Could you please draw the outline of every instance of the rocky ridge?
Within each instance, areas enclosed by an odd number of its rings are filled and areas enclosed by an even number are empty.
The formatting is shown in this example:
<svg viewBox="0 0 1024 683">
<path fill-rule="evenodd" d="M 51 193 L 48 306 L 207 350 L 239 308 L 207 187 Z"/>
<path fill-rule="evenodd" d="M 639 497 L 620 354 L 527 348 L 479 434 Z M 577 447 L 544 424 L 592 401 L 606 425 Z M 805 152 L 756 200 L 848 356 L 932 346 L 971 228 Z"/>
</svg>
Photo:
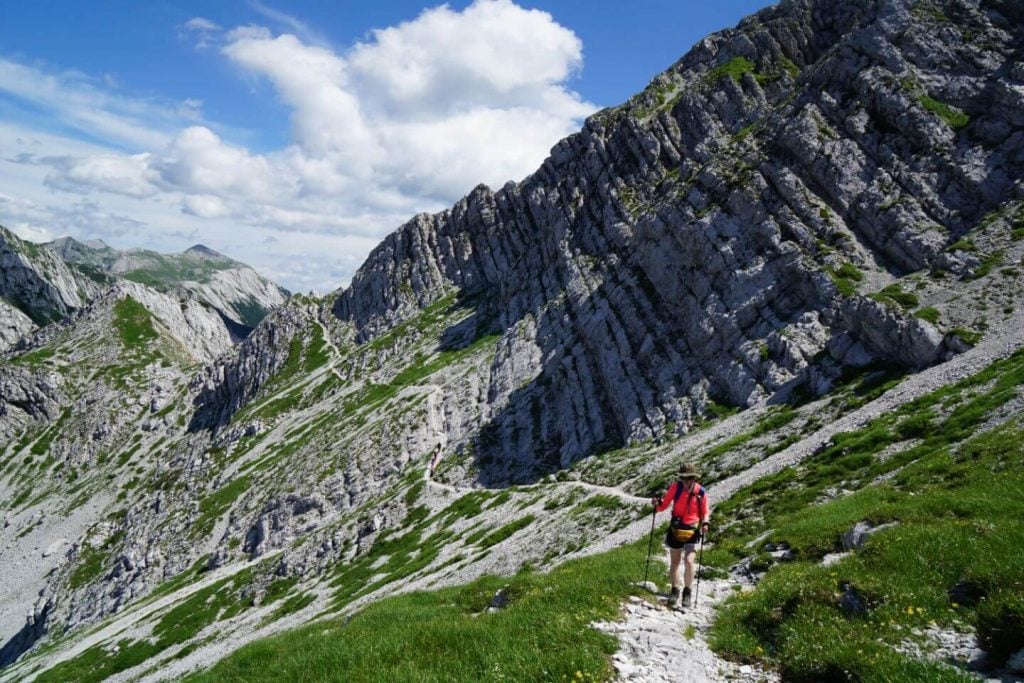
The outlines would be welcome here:
<svg viewBox="0 0 1024 683">
<path fill-rule="evenodd" d="M 83 305 L 98 290 L 89 280 L 78 275 L 59 258 L 35 244 L 22 240 L 0 225 L 0 317 L 0 341 L 9 344 L 36 326 L 59 320 Z M 29 325 L 24 318 L 30 319 L 33 324 Z"/>
<path fill-rule="evenodd" d="M 260 275 L 251 268 L 202 245 L 195 245 L 181 253 L 168 255 L 141 249 L 119 251 L 98 240 L 82 243 L 67 236 L 43 245 L 70 264 L 96 279 L 122 278 L 143 283 L 162 291 L 180 289 L 211 306 L 232 322 L 238 325 L 243 336 L 271 310 L 281 305 L 289 293 Z"/>
<path fill-rule="evenodd" d="M 417 216 L 379 246 L 332 306 L 335 316 L 354 325 L 359 341 L 372 339 L 453 288 L 488 298 L 478 323 L 505 336 L 490 378 L 512 375 L 516 381 L 491 386 L 481 417 L 495 437 L 484 450 L 499 466 L 486 474 L 492 482 L 523 475 L 515 470 L 559 469 L 588 452 L 684 430 L 708 412 L 708 403 L 753 406 L 802 389 L 821 394 L 844 366 L 884 360 L 915 368 L 932 364 L 951 350 L 941 331 L 883 295 L 900 291 L 900 279 L 922 270 L 961 276 L 981 266 L 978 258 L 959 239 L 1008 199 L 1020 198 L 1022 75 L 1013 55 L 1021 36 L 1012 9 L 1000 3 L 930 3 L 862 2 L 827 8 L 817 3 L 785 2 L 705 40 L 626 105 L 594 115 L 579 133 L 558 144 L 535 175 L 494 192 L 482 185 L 443 214 Z"/>
<path fill-rule="evenodd" d="M 91 469 L 113 501 L 58 558 L 11 658 L 58 629 L 70 633 L 56 658 L 80 656 L 97 641 L 77 639 L 83 625 L 103 621 L 110 639 L 131 619 L 142 617 L 160 658 L 180 674 L 254 638 L 325 613 L 341 614 L 404 587 L 440 585 L 531 562 L 545 566 L 601 548 L 579 543 L 588 505 L 615 509 L 599 533 L 612 544 L 637 537 L 631 499 L 667 473 L 681 453 L 695 453 L 722 484 L 776 448 L 780 459 L 809 450 L 786 438 L 826 433 L 823 424 L 856 409 L 843 385 L 850 373 L 910 372 L 948 360 L 1011 323 L 1020 300 L 1022 99 L 1024 79 L 1014 55 L 1021 41 L 1019 12 L 1010 2 L 859 2 L 842 4 L 787 1 L 705 40 L 628 104 L 594 116 L 580 133 L 558 144 L 536 175 L 495 192 L 480 186 L 446 213 L 418 216 L 382 242 L 347 289 L 322 300 L 299 296 L 267 317 L 243 343 L 229 349 L 197 327 L 187 333 L 211 341 L 199 358 L 150 362 L 106 400 L 142 408 L 119 418 L 108 448 L 81 448 L 100 425 L 86 421 L 71 437 L 45 431 L 70 400 L 92 405 L 66 379 L 69 340 L 50 330 L 12 355 L 3 372 L 27 387 L 5 448 L 0 493 L 12 505 L 4 542 L 18 548 L 34 541 L 40 509 L 57 518 L 56 501 L 91 492 L 60 475 L 56 463 L 23 463 L 33 447 L 78 470 Z M 213 585 L 230 603 L 186 639 L 170 644 L 160 635 L 173 604 L 191 605 Z M 829 395 L 774 424 L 778 403 L 800 403 Z M 556 480 L 577 478 L 618 488 L 618 495 Z M 114 355 L 75 361 L 89 375 Z M 443 455 L 433 478 L 422 479 L 435 446 Z M 271 597 L 283 591 L 293 611 L 280 614 Z M 50 497 L 32 502 L 35 491 L 49 486 Z M 142 615 L 151 597 L 163 606 Z"/>
</svg>

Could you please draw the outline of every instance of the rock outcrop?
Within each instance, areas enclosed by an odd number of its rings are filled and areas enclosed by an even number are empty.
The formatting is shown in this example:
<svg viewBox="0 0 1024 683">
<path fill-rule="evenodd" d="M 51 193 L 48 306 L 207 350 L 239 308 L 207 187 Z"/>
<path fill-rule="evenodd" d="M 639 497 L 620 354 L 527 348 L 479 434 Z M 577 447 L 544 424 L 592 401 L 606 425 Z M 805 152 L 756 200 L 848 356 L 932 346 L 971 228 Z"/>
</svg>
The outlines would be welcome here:
<svg viewBox="0 0 1024 683">
<path fill-rule="evenodd" d="M 34 322 L 20 310 L 0 298 L 0 351 L 9 347 L 19 339 L 33 331 L 36 327 Z"/>
<path fill-rule="evenodd" d="M 84 305 L 97 289 L 85 278 L 77 276 L 62 260 L 47 250 L 22 239 L 0 226 L 0 299 L 4 300 L 0 305 L 0 320 L 10 321 L 5 326 L 8 330 L 25 328 L 24 320 L 14 320 L 13 314 L 1 312 L 11 306 L 16 307 L 38 326 L 58 320 Z"/>
</svg>

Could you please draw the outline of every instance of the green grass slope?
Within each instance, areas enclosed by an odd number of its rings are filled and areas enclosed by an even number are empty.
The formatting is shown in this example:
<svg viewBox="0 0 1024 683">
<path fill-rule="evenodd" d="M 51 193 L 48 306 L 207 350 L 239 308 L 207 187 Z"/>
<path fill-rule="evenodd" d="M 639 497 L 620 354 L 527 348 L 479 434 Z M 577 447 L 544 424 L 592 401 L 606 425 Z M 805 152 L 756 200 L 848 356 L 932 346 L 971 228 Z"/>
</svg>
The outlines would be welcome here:
<svg viewBox="0 0 1024 683">
<path fill-rule="evenodd" d="M 407 681 L 498 680 L 519 681 L 608 680 L 612 674 L 608 656 L 616 650 L 615 639 L 587 627 L 592 621 L 615 618 L 621 602 L 642 573 L 646 544 L 639 543 L 607 553 L 570 562 L 546 574 L 524 571 L 512 577 L 487 577 L 464 586 L 432 592 L 419 592 L 385 599 L 364 609 L 347 622 L 341 619 L 311 625 L 245 646 L 208 671 L 186 679 L 192 683 L 236 681 Z M 499 589 L 510 602 L 504 609 L 488 614 L 486 609 Z"/>
<path fill-rule="evenodd" d="M 788 681 L 885 681 L 966 680 L 961 673 L 945 666 L 912 661 L 897 650 L 929 628 L 976 631 L 979 643 L 998 666 L 1024 645 L 1024 458 L 1024 426 L 1017 414 L 1024 376 L 1024 355 L 1019 353 L 968 380 L 933 393 L 834 441 L 833 445 L 798 468 L 790 468 L 737 494 L 719 507 L 719 520 L 733 531 L 709 558 L 722 567 L 752 552 L 748 544 L 765 534 L 754 552 L 768 544 L 788 546 L 796 559 L 772 566 L 753 593 L 737 597 L 726 605 L 713 630 L 713 646 L 729 657 L 777 666 Z M 825 554 L 841 550 L 840 536 L 860 521 L 896 524 L 871 536 L 864 547 L 828 567 L 820 563 Z M 839 607 L 839 595 L 849 587 L 867 601 L 868 611 L 852 616 Z M 755 566 L 773 564 L 767 553 L 757 552 Z"/>
</svg>

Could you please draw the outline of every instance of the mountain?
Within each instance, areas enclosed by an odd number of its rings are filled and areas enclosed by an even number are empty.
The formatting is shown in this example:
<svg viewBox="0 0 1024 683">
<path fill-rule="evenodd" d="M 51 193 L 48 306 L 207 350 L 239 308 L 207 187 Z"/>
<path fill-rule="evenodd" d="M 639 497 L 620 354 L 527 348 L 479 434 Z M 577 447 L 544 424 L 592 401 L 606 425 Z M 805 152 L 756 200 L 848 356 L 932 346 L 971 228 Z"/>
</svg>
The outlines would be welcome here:
<svg viewBox="0 0 1024 683">
<path fill-rule="evenodd" d="M 13 330 L 25 330 L 57 320 L 83 305 L 97 290 L 88 280 L 79 276 L 59 258 L 35 244 L 21 239 L 0 225 L 0 316 Z M 24 318 L 31 320 L 32 326 L 25 322 Z M 11 310 L 21 312 L 21 317 Z M 8 334 L 7 339 L 14 340 Z"/>
<path fill-rule="evenodd" d="M 99 241 L 81 243 L 69 237 L 63 237 L 44 246 L 90 277 L 103 281 L 113 276 L 145 284 L 162 291 L 178 288 L 184 289 L 211 306 L 233 322 L 245 328 L 252 328 L 273 308 L 282 304 L 289 293 L 266 279 L 244 264 L 229 258 L 201 244 L 194 245 L 180 254 L 166 255 L 147 250 L 137 249 L 118 251 Z"/>
<path fill-rule="evenodd" d="M 495 192 L 481 186 L 446 213 L 417 217 L 385 240 L 337 299 L 333 312 L 366 341 L 453 289 L 488 300 L 480 322 L 499 332 L 522 325 L 519 335 L 506 334 L 491 377 L 514 375 L 514 382 L 489 389 L 483 416 L 495 429 L 494 461 L 504 464 L 543 457 L 559 468 L 589 452 L 686 428 L 707 413 L 708 402 L 746 407 L 802 389 L 820 395 L 845 366 L 885 361 L 916 369 L 936 362 L 953 348 L 945 332 L 971 320 L 947 316 L 939 328 L 913 312 L 949 288 L 936 279 L 970 275 L 999 249 L 961 240 L 986 217 L 1020 196 L 1020 92 L 1013 84 L 1011 21 L 958 6 L 955 23 L 899 3 L 856 3 L 833 13 L 815 5 L 804 18 L 789 5 L 758 15 L 732 31 L 709 37 L 622 107 L 595 114 L 580 133 L 558 144 L 537 174 Z M 986 36 L 983 47 L 950 44 L 960 22 Z M 943 53 L 920 44 L 933 39 L 949 49 Z"/>
<path fill-rule="evenodd" d="M 123 280 L 142 283 L 162 292 L 193 298 L 211 307 L 225 318 L 237 338 L 243 338 L 271 310 L 284 302 L 289 293 L 263 277 L 247 266 L 202 245 L 196 245 L 178 255 L 165 255 L 146 250 L 117 251 L 98 240 L 82 243 L 67 236 L 43 245 L 22 240 L 0 225 L 0 352 L 40 327 L 58 321 L 86 305 L 112 285 Z"/>
<path fill-rule="evenodd" d="M 292 680 L 318 675 L 365 679 L 605 680 L 617 675 L 661 680 L 684 669 L 693 680 L 966 680 L 960 654 L 994 676 L 1024 657 L 1024 533 L 1022 425 L 1024 260 L 1024 13 L 1004 0 L 786 0 L 702 41 L 628 103 L 595 114 L 528 178 L 493 191 L 481 185 L 445 212 L 417 215 L 382 241 L 346 288 L 323 298 L 295 296 L 268 314 L 242 342 L 232 346 L 215 323 L 175 315 L 171 293 L 126 282 L 7 354 L 0 368 L 0 499 L 4 500 L 0 594 L 0 680 Z M 700 612 L 675 617 L 656 611 L 642 586 L 652 494 L 662 493 L 682 460 L 696 463 L 713 502 L 714 544 L 705 555 Z M 120 255 L 64 243 L 61 249 L 105 276 Z"/>
</svg>

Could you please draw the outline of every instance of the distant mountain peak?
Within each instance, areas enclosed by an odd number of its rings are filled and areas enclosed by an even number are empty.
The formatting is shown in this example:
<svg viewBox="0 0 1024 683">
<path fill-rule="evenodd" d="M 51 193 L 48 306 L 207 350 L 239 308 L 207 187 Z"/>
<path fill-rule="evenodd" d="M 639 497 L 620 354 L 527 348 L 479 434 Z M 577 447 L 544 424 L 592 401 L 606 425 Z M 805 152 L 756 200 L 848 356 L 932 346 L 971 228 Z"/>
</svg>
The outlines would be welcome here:
<svg viewBox="0 0 1024 683">
<path fill-rule="evenodd" d="M 226 256 L 202 244 L 195 244 L 187 249 L 184 253 L 193 256 L 217 259 L 229 259 Z"/>
</svg>

